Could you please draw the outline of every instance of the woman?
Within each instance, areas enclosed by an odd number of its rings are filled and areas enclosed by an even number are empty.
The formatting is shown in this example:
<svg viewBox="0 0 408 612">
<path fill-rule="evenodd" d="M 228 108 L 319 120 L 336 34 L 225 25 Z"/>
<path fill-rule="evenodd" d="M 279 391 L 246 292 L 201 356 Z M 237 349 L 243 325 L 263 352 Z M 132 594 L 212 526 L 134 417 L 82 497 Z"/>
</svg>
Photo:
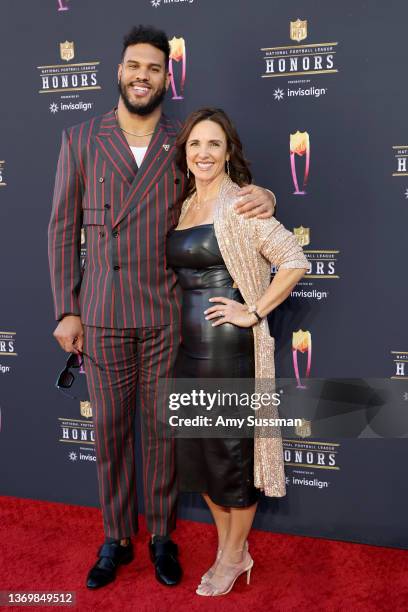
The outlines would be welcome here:
<svg viewBox="0 0 408 612">
<path fill-rule="evenodd" d="M 177 161 L 180 169 L 188 175 L 179 225 L 169 234 L 167 242 L 167 263 L 176 270 L 183 293 L 182 318 L 182 341 L 176 364 L 176 377 L 274 378 L 273 353 L 274 343 L 269 334 L 266 316 L 285 299 L 309 266 L 296 239 L 274 217 L 266 220 L 246 219 L 234 212 L 238 188 L 251 182 L 251 174 L 245 161 L 239 136 L 226 114 L 221 109 L 205 108 L 190 114 L 177 139 Z M 247 539 L 255 515 L 259 489 L 271 496 L 281 496 L 285 494 L 281 437 L 274 435 L 253 440 L 211 439 L 178 440 L 180 490 L 202 492 L 213 516 L 218 535 L 218 548 L 214 564 L 204 575 L 197 591 L 198 595 L 209 596 L 222 595 L 229 592 L 240 575 L 246 571 L 248 583 L 253 562 L 248 550 Z M 271 262 L 280 268 L 269 283 Z"/>
</svg>

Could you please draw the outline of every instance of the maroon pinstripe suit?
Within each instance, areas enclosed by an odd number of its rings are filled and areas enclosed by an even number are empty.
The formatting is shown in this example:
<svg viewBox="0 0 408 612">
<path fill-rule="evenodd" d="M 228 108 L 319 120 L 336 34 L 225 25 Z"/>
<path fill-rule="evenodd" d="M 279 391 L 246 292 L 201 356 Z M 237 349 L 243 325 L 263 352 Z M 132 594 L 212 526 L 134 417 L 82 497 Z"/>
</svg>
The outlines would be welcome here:
<svg viewBox="0 0 408 612">
<path fill-rule="evenodd" d="M 49 230 L 49 258 L 56 319 L 60 320 L 66 313 L 80 315 L 85 330 L 84 349 L 96 363 L 84 356 L 95 429 L 99 490 L 106 535 L 117 538 L 129 536 L 137 531 L 137 507 L 134 456 L 134 419 L 137 387 L 140 391 L 145 512 L 149 531 L 159 535 L 167 534 L 174 527 L 176 491 L 173 442 L 160 436 L 159 418 L 162 407 L 157 404 L 157 380 L 171 373 L 179 342 L 180 303 L 175 273 L 166 267 L 165 252 L 166 233 L 177 223 L 179 212 L 174 205 L 184 187 L 184 178 L 174 163 L 174 143 L 179 125 L 163 115 L 156 128 L 142 164 L 138 170 L 131 151 L 117 123 L 113 111 L 64 131 L 58 164 Z M 80 265 L 81 226 L 86 230 L 87 257 L 83 274 Z"/>
</svg>

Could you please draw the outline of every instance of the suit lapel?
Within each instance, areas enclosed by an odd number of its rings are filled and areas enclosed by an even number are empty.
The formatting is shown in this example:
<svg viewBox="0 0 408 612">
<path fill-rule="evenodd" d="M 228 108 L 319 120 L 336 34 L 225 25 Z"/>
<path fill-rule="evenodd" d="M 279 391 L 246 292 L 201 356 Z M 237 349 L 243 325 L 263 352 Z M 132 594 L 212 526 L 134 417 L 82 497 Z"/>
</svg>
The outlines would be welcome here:
<svg viewBox="0 0 408 612">
<path fill-rule="evenodd" d="M 115 173 L 119 176 L 121 180 L 126 182 L 130 188 L 138 169 L 134 157 L 130 149 L 126 139 L 119 127 L 116 120 L 115 109 L 103 116 L 98 133 L 95 138 L 96 143 L 99 150 L 112 167 Z"/>
<path fill-rule="evenodd" d="M 125 201 L 113 225 L 117 225 L 129 212 L 135 205 L 136 202 L 141 200 L 149 190 L 152 184 L 156 182 L 174 154 L 175 146 L 175 138 L 177 134 L 176 126 L 166 117 L 162 115 L 153 134 L 148 148 L 140 168 L 134 176 Z"/>
</svg>

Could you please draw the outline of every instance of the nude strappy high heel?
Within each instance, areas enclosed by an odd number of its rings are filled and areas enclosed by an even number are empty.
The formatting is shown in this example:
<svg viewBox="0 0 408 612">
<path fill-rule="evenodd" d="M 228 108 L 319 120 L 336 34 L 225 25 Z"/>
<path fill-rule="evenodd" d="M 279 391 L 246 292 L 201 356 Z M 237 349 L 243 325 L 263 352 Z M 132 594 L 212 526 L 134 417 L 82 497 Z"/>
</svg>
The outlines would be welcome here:
<svg viewBox="0 0 408 612">
<path fill-rule="evenodd" d="M 201 579 L 201 584 L 210 580 L 214 573 L 217 564 L 221 557 L 222 553 L 222 549 L 218 548 L 217 551 L 216 559 L 214 563 L 205 574 L 204 573 Z M 246 539 L 244 546 L 244 551 L 247 552 L 249 551 L 249 547 L 248 542 Z"/>
<path fill-rule="evenodd" d="M 197 594 L 201 596 L 219 596 L 228 594 L 232 589 L 236 581 L 242 574 L 247 573 L 247 584 L 249 584 L 252 569 L 254 562 L 250 554 L 245 550 L 242 561 L 238 563 L 226 563 L 222 561 L 222 557 L 219 561 L 211 579 L 199 585 L 196 591 Z"/>
<path fill-rule="evenodd" d="M 217 549 L 217 553 L 215 562 L 214 563 L 201 578 L 201 584 L 205 583 L 206 582 L 211 579 L 212 575 L 213 575 L 218 562 L 220 560 L 222 553 L 222 549 Z"/>
</svg>

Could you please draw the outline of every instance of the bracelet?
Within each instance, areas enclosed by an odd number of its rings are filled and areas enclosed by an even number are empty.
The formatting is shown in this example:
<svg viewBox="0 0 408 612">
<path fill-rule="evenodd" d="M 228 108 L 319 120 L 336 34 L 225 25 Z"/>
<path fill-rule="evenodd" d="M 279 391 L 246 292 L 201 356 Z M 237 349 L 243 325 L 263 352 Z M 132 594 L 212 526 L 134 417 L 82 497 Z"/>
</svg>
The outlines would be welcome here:
<svg viewBox="0 0 408 612">
<path fill-rule="evenodd" d="M 248 312 L 255 315 L 258 321 L 258 323 L 262 322 L 263 319 L 262 318 L 257 311 L 257 307 L 255 304 L 254 306 L 248 307 Z"/>
<path fill-rule="evenodd" d="M 256 310 L 254 310 L 253 313 L 256 317 L 258 320 L 258 322 L 262 322 L 262 318 Z"/>
</svg>

